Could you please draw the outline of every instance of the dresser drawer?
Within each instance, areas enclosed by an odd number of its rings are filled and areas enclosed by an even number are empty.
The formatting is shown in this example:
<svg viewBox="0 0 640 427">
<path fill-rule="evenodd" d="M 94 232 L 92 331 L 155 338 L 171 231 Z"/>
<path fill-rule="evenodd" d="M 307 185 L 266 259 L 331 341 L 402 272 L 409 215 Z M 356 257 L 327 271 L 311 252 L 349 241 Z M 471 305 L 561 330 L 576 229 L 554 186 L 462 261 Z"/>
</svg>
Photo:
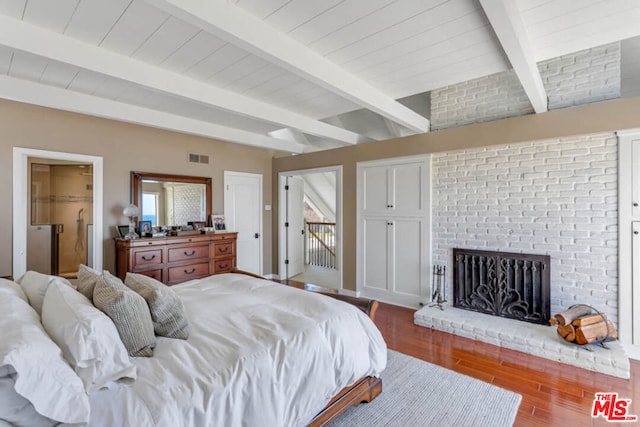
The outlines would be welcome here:
<svg viewBox="0 0 640 427">
<path fill-rule="evenodd" d="M 163 270 L 161 269 L 154 269 L 156 270 L 151 270 L 139 271 L 135 273 L 147 276 L 152 278 L 158 281 L 163 282 Z"/>
<path fill-rule="evenodd" d="M 215 243 L 214 246 L 214 257 L 217 258 L 221 257 L 232 256 L 233 254 L 233 242 L 221 242 L 219 243 Z"/>
<path fill-rule="evenodd" d="M 133 263 L 134 262 L 133 268 L 137 269 L 140 268 L 145 268 L 152 265 L 163 264 L 162 253 L 162 249 L 154 248 L 155 249 L 143 250 L 135 250 L 134 255 Z"/>
<path fill-rule="evenodd" d="M 232 258 L 227 258 L 223 259 L 216 259 L 214 262 L 214 270 L 213 274 L 217 274 L 230 272 L 234 266 L 234 259 Z"/>
<path fill-rule="evenodd" d="M 203 263 L 191 264 L 183 266 L 170 267 L 168 270 L 168 282 L 171 283 L 177 282 L 181 282 L 198 278 L 204 277 L 209 275 L 209 265 L 208 261 Z"/>
<path fill-rule="evenodd" d="M 209 245 L 202 245 L 198 246 L 189 246 L 177 248 L 170 248 L 168 251 L 168 262 L 175 262 L 201 258 L 209 258 Z"/>
</svg>

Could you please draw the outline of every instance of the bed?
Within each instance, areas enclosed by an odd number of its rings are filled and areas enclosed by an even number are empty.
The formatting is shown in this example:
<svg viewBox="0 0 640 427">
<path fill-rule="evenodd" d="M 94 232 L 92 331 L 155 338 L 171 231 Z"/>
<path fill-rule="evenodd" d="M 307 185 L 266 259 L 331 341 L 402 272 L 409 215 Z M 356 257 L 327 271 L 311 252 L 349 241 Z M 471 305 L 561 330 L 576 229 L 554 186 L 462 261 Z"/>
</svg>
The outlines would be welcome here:
<svg viewBox="0 0 640 427">
<path fill-rule="evenodd" d="M 137 373 L 134 381 L 110 381 L 107 386 L 88 393 L 91 426 L 210 426 L 225 425 L 297 426 L 329 424 L 350 406 L 375 398 L 382 390 L 379 376 L 386 366 L 386 344 L 366 312 L 371 309 L 371 302 L 337 295 L 328 296 L 293 288 L 244 274 L 232 273 L 207 277 L 171 287 L 183 304 L 189 321 L 190 334 L 187 340 L 158 337 L 152 357 L 132 357 Z"/>
</svg>

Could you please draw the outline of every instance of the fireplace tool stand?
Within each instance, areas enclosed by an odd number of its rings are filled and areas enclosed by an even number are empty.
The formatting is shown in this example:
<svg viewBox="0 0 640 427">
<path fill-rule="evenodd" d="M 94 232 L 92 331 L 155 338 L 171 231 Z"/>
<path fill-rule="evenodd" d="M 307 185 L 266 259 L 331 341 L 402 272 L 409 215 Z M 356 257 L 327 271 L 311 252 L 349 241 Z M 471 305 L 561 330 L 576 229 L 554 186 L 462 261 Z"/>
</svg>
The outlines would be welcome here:
<svg viewBox="0 0 640 427">
<path fill-rule="evenodd" d="M 444 303 L 447 302 L 446 297 L 446 267 L 439 265 L 433 265 L 433 278 L 434 290 L 432 296 L 432 304 L 429 305 L 429 307 L 437 306 L 440 310 L 444 311 Z"/>
</svg>

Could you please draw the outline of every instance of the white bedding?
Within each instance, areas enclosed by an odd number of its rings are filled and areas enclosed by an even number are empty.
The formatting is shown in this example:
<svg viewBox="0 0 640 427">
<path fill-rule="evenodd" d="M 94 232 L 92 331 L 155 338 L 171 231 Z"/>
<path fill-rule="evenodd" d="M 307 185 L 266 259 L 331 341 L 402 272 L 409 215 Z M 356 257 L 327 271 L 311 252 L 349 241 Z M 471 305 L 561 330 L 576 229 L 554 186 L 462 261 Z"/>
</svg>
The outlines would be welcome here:
<svg viewBox="0 0 640 427">
<path fill-rule="evenodd" d="M 353 306 L 331 298 L 267 281 L 236 274 L 224 274 L 189 282 L 172 287 L 183 301 L 190 322 L 191 334 L 187 341 L 159 337 L 153 358 L 135 358 L 138 376 L 134 384 L 116 384 L 91 394 L 91 426 L 291 426 L 306 425 L 340 390 L 366 375 L 378 376 L 386 365 L 386 345 L 379 331 L 366 315 Z"/>
</svg>

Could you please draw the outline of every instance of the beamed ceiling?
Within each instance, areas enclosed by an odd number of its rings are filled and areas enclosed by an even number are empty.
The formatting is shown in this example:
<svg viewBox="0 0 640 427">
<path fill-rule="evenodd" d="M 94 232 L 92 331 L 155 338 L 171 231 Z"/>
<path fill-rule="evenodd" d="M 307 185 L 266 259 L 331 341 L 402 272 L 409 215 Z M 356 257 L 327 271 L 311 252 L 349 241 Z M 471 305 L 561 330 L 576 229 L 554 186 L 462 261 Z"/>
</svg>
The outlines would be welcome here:
<svg viewBox="0 0 640 427">
<path fill-rule="evenodd" d="M 536 114 L 546 111 L 546 94 L 535 63 L 543 60 L 640 35 L 640 0 L 161 0 L 0 0 L 0 97 L 13 100 L 287 152 L 298 153 L 429 131 L 428 95 L 430 90 L 514 68 Z M 344 114 L 356 111 L 374 127 L 382 123 L 387 132 L 355 132 Z"/>
</svg>

